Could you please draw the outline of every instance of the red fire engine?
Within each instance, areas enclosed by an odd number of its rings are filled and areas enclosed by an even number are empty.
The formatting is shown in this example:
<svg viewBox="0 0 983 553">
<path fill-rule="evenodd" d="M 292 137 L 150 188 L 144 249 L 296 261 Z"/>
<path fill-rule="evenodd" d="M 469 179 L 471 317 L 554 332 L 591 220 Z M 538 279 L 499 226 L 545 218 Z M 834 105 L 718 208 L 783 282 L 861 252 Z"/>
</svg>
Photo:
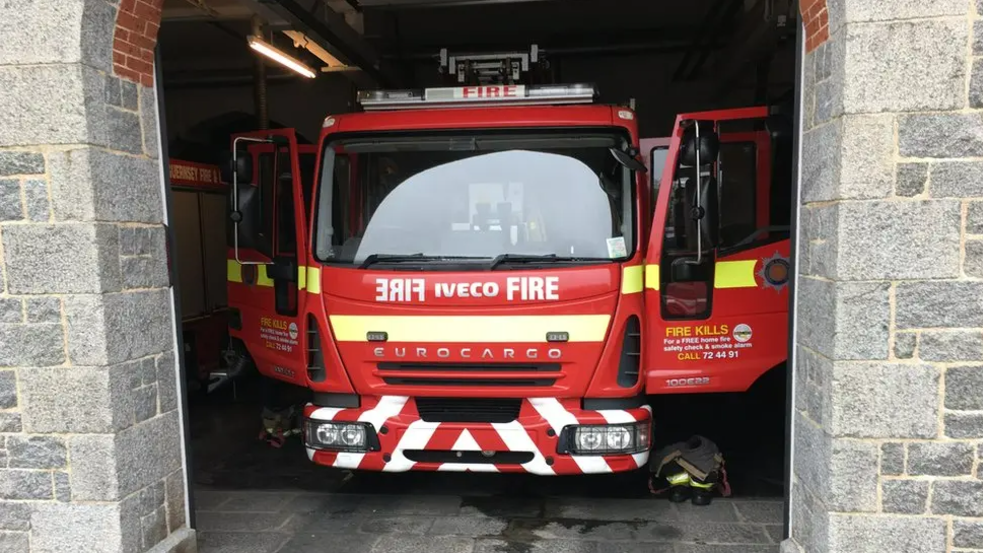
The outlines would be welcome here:
<svg viewBox="0 0 983 553">
<path fill-rule="evenodd" d="M 304 438 L 310 460 L 321 465 L 375 471 L 425 470 L 527 472 L 544 475 L 618 472 L 640 468 L 648 461 L 653 427 L 646 394 L 743 390 L 785 359 L 789 243 L 773 195 L 773 132 L 767 128 L 768 110 L 760 108 L 680 115 L 669 141 L 650 152 L 662 179 L 648 179 L 640 155 L 636 116 L 630 108 L 594 104 L 593 86 L 483 85 L 359 94 L 365 112 L 331 116 L 323 121 L 315 178 L 304 178 L 293 130 L 252 132 L 234 137 L 233 241 L 228 262 L 230 333 L 263 375 L 312 389 L 314 399 L 304 410 Z"/>
</svg>

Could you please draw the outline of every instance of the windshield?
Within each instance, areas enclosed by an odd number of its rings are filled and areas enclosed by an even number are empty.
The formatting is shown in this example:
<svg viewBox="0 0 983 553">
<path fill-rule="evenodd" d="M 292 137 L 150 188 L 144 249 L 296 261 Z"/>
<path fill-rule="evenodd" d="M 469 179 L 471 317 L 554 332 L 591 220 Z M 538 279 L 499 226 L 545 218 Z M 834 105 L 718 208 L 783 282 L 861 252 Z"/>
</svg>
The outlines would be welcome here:
<svg viewBox="0 0 983 553">
<path fill-rule="evenodd" d="M 457 264 L 494 259 L 504 254 L 519 256 L 549 256 L 555 260 L 622 260 L 630 257 L 634 247 L 634 194 L 630 171 L 617 162 L 609 149 L 626 147 L 625 137 L 612 133 L 588 135 L 529 133 L 505 135 L 465 134 L 423 137 L 356 138 L 332 142 L 326 146 L 319 193 L 316 254 L 322 261 L 357 265 L 382 257 L 412 256 L 414 261 L 430 263 L 452 260 Z"/>
</svg>

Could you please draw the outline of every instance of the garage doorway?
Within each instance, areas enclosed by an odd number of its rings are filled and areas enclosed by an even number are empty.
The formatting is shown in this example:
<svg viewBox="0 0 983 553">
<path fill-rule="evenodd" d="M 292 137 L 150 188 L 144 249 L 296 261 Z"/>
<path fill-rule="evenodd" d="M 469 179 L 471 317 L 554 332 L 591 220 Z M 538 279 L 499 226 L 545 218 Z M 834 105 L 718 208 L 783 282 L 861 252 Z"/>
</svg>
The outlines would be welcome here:
<svg viewBox="0 0 983 553">
<path fill-rule="evenodd" d="M 541 60 L 521 76 L 540 84 L 594 83 L 601 103 L 631 106 L 637 114 L 643 154 L 655 174 L 677 114 L 761 105 L 784 109 L 794 121 L 798 51 L 794 3 L 771 0 L 702 1 L 677 4 L 632 0 L 604 3 L 535 1 L 329 0 L 312 4 L 284 0 L 275 8 L 248 0 L 224 0 L 202 4 L 166 0 L 160 34 L 158 79 L 164 106 L 171 208 L 177 259 L 189 428 L 189 478 L 201 551 L 323 551 L 333 541 L 349 551 L 424 547 L 437 551 L 633 550 L 644 551 L 776 551 L 786 525 L 788 376 L 784 363 L 769 368 L 746 392 L 719 394 L 686 393 L 651 396 L 657 447 L 698 434 L 717 442 L 727 460 L 733 496 L 702 508 L 651 497 L 646 471 L 613 476 L 547 478 L 475 474 L 410 473 L 393 475 L 327 469 L 311 464 L 297 435 L 276 448 L 260 438 L 263 392 L 269 381 L 247 371 L 233 378 L 235 345 L 229 345 L 226 285 L 231 274 L 224 211 L 229 199 L 227 160 L 233 134 L 263 129 L 295 128 L 298 144 L 314 149 L 325 117 L 359 110 L 356 91 L 377 88 L 413 89 L 457 84 L 446 58 L 506 52 Z M 312 79 L 256 55 L 247 42 L 256 34 L 318 73 Z M 769 209 L 792 218 L 792 148 L 779 162 L 789 178 Z M 747 202 L 748 194 L 730 191 L 728 220 L 739 226 L 760 204 Z M 286 388 L 284 402 L 307 402 L 307 390 Z"/>
</svg>

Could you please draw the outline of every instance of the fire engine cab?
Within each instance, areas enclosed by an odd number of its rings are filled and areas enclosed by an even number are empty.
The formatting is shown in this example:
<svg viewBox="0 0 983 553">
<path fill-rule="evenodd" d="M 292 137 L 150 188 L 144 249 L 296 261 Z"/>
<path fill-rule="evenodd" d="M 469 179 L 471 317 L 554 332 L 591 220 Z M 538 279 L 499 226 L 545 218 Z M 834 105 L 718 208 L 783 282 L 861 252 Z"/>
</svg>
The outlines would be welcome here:
<svg viewBox="0 0 983 553">
<path fill-rule="evenodd" d="M 314 179 L 302 179 L 292 130 L 259 131 L 234 137 L 232 237 L 229 259 L 230 333 L 262 374 L 311 389 L 313 400 L 304 410 L 303 435 L 310 460 L 326 466 L 375 471 L 505 471 L 552 475 L 629 471 L 646 465 L 653 433 L 648 394 L 743 390 L 786 357 L 788 229 L 773 224 L 771 148 L 775 133 L 765 128 L 766 108 L 680 116 L 665 151 L 649 152 L 661 178 L 650 179 L 642 162 L 635 112 L 627 107 L 595 104 L 596 91 L 590 85 L 480 85 L 359 93 L 363 112 L 327 117 L 323 122 Z"/>
</svg>

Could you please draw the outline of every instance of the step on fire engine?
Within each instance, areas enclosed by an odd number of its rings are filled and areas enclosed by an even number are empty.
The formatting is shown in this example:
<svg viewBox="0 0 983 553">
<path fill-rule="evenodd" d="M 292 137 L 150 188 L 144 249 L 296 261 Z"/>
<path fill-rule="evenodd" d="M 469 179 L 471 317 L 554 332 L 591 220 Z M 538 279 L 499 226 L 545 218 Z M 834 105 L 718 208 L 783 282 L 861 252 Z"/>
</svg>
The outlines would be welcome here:
<svg viewBox="0 0 983 553">
<path fill-rule="evenodd" d="M 662 178 L 647 179 L 633 110 L 597 104 L 592 86 L 499 84 L 359 93 L 363 112 L 328 117 L 323 121 L 315 179 L 302 179 L 293 130 L 258 131 L 234 137 L 233 239 L 229 262 L 230 332 L 263 375 L 312 389 L 314 399 L 304 410 L 304 439 L 310 460 L 321 465 L 373 471 L 434 470 L 524 472 L 548 475 L 629 471 L 646 465 L 653 429 L 647 394 L 743 390 L 786 359 L 788 255 L 787 200 L 776 200 L 776 188 L 790 188 L 778 175 L 776 144 L 787 142 L 764 107 L 680 115 L 667 145 L 655 146 L 648 161 Z"/>
</svg>

